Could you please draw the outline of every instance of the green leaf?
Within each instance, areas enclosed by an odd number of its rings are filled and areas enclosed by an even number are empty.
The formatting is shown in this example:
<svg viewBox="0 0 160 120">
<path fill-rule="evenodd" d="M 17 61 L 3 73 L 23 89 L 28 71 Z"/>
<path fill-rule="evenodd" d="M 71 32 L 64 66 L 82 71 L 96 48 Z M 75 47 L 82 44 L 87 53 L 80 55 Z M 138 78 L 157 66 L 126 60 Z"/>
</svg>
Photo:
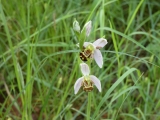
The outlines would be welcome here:
<svg viewBox="0 0 160 120">
<path fill-rule="evenodd" d="M 65 115 L 65 120 L 73 120 L 73 116 L 70 110 L 68 110 Z"/>
<path fill-rule="evenodd" d="M 110 96 L 111 92 L 113 92 L 113 91 L 126 77 L 134 71 L 138 69 L 135 68 L 132 68 L 130 69 L 123 74 L 111 87 L 110 89 L 109 87 L 109 89 L 101 100 L 97 108 L 96 109 L 96 110 L 93 115 L 93 119 L 94 118 L 97 116 L 98 116 L 99 113 L 98 113 L 100 109 L 105 102 L 109 97 L 109 94 Z"/>
<path fill-rule="evenodd" d="M 84 27 L 81 32 L 79 39 L 80 47 L 81 50 L 83 50 L 83 46 L 84 42 L 86 39 L 86 31 L 85 27 Z"/>
</svg>

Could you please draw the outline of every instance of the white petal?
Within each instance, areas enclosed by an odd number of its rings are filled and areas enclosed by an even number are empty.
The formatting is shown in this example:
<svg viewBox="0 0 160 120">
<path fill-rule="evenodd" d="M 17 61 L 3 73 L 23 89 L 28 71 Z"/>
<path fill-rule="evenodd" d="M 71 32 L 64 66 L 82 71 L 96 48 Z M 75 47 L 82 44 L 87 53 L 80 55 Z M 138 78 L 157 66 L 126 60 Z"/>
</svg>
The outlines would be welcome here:
<svg viewBox="0 0 160 120">
<path fill-rule="evenodd" d="M 103 65 L 103 58 L 101 53 L 99 49 L 95 49 L 97 50 L 94 50 L 94 52 L 93 56 L 97 64 L 101 69 Z"/>
<path fill-rule="evenodd" d="M 90 36 L 88 35 L 90 34 L 92 25 L 90 24 L 93 22 L 90 21 L 88 22 L 83 26 L 86 28 L 86 36 Z"/>
<path fill-rule="evenodd" d="M 107 40 L 103 38 L 100 38 L 96 40 L 93 44 L 98 48 L 102 48 L 107 44 Z"/>
<path fill-rule="evenodd" d="M 80 78 L 75 82 L 74 87 L 74 91 L 76 95 L 79 90 L 82 84 L 82 82 L 84 78 L 85 77 L 82 77 Z"/>
<path fill-rule="evenodd" d="M 86 48 L 89 44 L 93 44 L 89 42 L 84 42 L 83 47 Z M 79 47 L 79 43 L 77 43 L 76 46 Z"/>
<path fill-rule="evenodd" d="M 90 71 L 89 66 L 85 63 L 81 63 L 80 66 L 81 67 L 81 71 L 84 76 L 89 75 Z"/>
<path fill-rule="evenodd" d="M 101 91 L 101 83 L 99 79 L 95 76 L 94 75 L 90 75 L 91 82 L 92 80 L 95 86 L 96 86 L 100 93 Z"/>
<path fill-rule="evenodd" d="M 89 44 L 93 44 L 89 42 L 84 42 L 83 46 L 86 48 Z"/>
</svg>

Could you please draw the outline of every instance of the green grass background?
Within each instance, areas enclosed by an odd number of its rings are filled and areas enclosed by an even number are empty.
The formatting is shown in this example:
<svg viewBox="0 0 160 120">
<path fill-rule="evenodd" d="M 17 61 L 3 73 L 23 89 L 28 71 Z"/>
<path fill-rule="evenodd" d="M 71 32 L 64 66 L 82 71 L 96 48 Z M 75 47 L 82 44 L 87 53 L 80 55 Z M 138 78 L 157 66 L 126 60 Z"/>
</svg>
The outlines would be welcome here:
<svg viewBox="0 0 160 120">
<path fill-rule="evenodd" d="M 91 34 L 87 40 L 92 42 L 105 35 L 105 37 L 109 43 L 101 50 L 103 55 L 104 64 L 101 70 L 93 60 L 91 74 L 96 76 L 101 80 L 102 88 L 101 94 L 95 87 L 91 95 L 91 120 L 160 120 L 160 2 L 157 0 L 0 0 L 0 120 L 86 120 L 87 94 L 81 89 L 75 96 L 73 87 L 76 80 L 82 76 L 79 66 L 79 49 L 75 46 L 78 42 L 73 31 L 72 24 L 75 18 L 79 21 L 81 28 L 87 21 L 92 20 L 92 29 Z"/>
</svg>

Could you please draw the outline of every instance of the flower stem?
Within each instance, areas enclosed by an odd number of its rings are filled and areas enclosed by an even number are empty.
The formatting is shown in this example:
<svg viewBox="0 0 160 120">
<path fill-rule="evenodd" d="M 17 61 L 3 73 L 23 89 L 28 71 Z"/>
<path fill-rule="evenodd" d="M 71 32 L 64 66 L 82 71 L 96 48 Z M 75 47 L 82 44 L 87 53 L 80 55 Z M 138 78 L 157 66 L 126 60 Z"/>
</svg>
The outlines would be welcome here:
<svg viewBox="0 0 160 120">
<path fill-rule="evenodd" d="M 87 120 L 90 120 L 90 116 L 91 104 L 91 92 L 88 92 L 88 99 L 87 112 Z"/>
</svg>

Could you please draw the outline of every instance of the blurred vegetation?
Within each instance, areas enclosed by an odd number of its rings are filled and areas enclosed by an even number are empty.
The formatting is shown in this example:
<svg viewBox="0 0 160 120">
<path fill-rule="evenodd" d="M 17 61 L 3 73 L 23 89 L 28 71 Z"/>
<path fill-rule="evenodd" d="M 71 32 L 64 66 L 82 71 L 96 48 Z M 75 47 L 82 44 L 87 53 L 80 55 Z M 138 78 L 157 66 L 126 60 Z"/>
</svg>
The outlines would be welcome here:
<svg viewBox="0 0 160 120">
<path fill-rule="evenodd" d="M 98 120 L 160 120 L 160 52 L 159 48 L 160 44 L 160 2 L 157 0 L 73 0 L 65 0 L 63 1 L 57 0 L 0 0 L 0 89 L 0 120 L 62 120 L 84 120 L 86 117 L 87 94 L 81 90 L 74 96 L 73 86 L 75 82 L 81 75 L 79 68 L 79 51 L 76 45 L 78 43 L 71 25 L 76 17 L 82 27 L 87 21 L 92 20 L 93 27 L 90 37 L 86 40 L 91 42 L 105 35 L 108 43 L 102 50 L 104 65 L 102 69 L 97 69 L 98 66 L 93 62 L 92 74 L 96 75 L 101 80 L 102 90 L 100 94 L 96 88 L 92 91 L 92 98 L 91 119 Z"/>
</svg>

